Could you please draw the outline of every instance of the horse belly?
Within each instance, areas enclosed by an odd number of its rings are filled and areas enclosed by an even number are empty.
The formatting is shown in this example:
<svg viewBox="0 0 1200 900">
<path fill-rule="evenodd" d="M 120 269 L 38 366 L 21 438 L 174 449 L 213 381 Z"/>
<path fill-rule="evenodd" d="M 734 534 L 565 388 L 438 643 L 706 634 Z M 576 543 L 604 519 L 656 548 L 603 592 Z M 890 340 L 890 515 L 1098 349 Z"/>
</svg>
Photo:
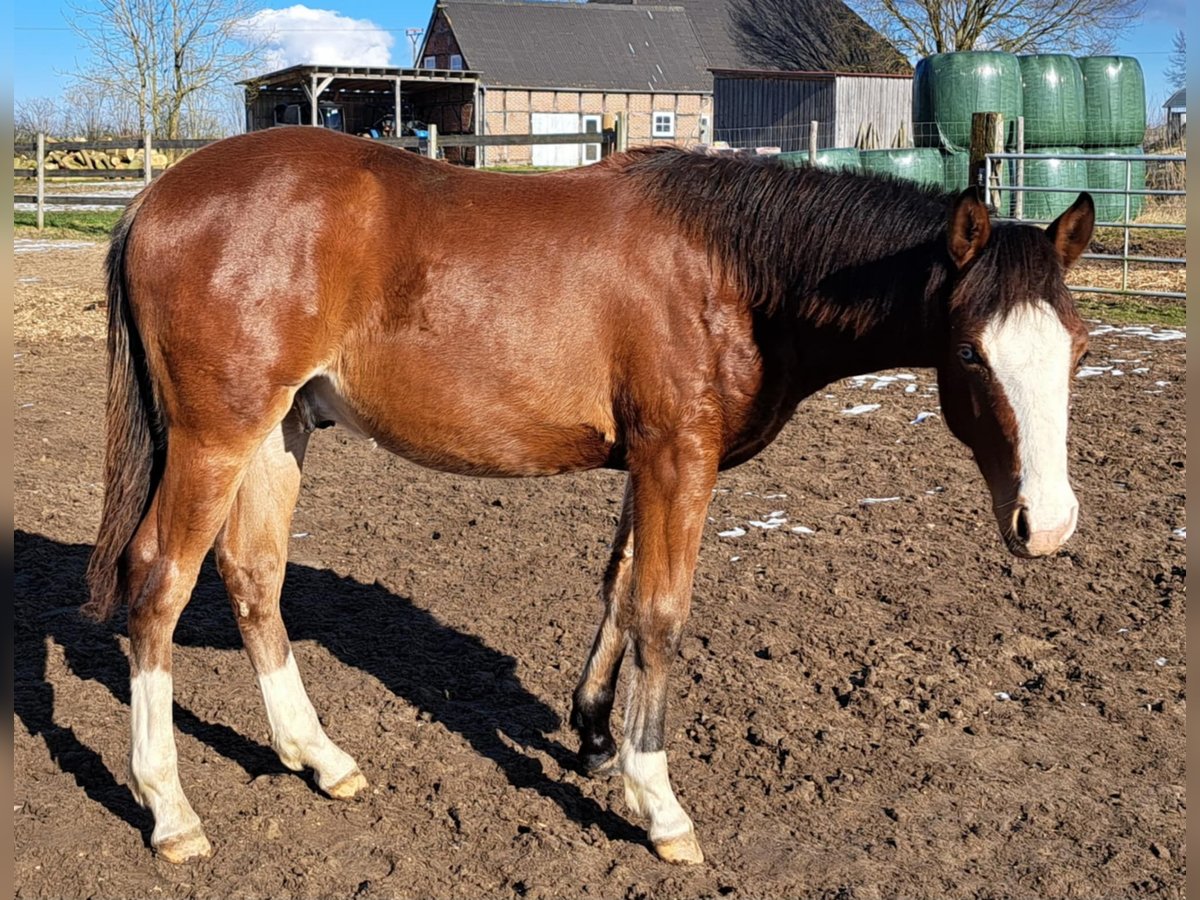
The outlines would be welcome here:
<svg viewBox="0 0 1200 900">
<path fill-rule="evenodd" d="M 549 475 L 602 467 L 611 461 L 616 443 L 615 425 L 599 404 L 556 401 L 537 403 L 531 393 L 498 389 L 501 385 L 471 386 L 469 381 L 429 377 L 388 379 L 392 389 L 383 390 L 344 376 L 321 376 L 310 381 L 302 393 L 316 420 L 336 423 L 394 453 L 429 468 L 459 474 L 492 477 L 511 477 Z"/>
</svg>

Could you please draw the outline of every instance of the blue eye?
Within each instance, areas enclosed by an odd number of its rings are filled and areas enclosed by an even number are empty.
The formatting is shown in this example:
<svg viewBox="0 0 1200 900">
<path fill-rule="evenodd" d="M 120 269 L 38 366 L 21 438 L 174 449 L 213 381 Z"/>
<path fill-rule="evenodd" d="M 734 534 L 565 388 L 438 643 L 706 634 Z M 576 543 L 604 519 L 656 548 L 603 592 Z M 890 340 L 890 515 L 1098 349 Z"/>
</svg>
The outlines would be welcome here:
<svg viewBox="0 0 1200 900">
<path fill-rule="evenodd" d="M 981 356 L 973 345 L 964 343 L 959 346 L 958 351 L 959 358 L 965 363 L 970 364 L 982 364 L 983 361 Z"/>
</svg>

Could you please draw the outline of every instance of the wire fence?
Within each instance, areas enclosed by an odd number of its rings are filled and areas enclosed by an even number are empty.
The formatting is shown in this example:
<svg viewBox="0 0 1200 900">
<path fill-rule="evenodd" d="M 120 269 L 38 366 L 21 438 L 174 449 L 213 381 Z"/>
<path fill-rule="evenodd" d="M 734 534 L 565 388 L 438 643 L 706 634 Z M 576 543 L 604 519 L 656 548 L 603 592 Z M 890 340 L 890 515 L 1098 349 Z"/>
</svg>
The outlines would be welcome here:
<svg viewBox="0 0 1200 900">
<path fill-rule="evenodd" d="M 1081 257 L 1098 265 L 1078 267 L 1079 282 L 1068 287 L 1082 293 L 1184 300 L 1186 284 L 1186 227 L 1185 154 L 1049 153 L 1045 149 L 1030 153 L 988 153 L 986 172 L 1001 171 L 999 181 L 985 186 L 996 208 L 1009 217 L 1034 224 L 1047 225 L 1083 191 L 1090 193 L 1098 211 L 1093 247 Z M 1025 176 L 1027 166 L 1057 164 L 1058 183 L 1038 184 Z M 1102 166 L 1108 177 L 1088 176 L 1088 167 Z M 1119 268 L 1119 282 L 1107 276 Z"/>
</svg>

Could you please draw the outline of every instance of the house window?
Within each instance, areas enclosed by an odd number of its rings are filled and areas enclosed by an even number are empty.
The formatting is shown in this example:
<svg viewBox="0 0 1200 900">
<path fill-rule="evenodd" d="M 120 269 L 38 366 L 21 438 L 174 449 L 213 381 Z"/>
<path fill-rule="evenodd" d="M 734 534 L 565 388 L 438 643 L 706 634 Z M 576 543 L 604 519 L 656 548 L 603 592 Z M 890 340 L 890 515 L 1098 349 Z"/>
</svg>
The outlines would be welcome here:
<svg viewBox="0 0 1200 900">
<path fill-rule="evenodd" d="M 423 67 L 427 69 L 436 69 L 436 56 L 430 55 L 424 57 L 423 63 Z"/>
<path fill-rule="evenodd" d="M 661 112 L 657 111 L 652 114 L 652 136 L 655 138 L 673 138 L 675 135 L 675 116 L 674 112 Z"/>
<path fill-rule="evenodd" d="M 463 70 L 463 62 L 461 54 L 451 54 L 449 58 L 449 68 L 452 70 Z"/>
<path fill-rule="evenodd" d="M 702 143 L 711 143 L 711 121 L 709 115 L 701 115 L 699 118 L 699 138 Z"/>
</svg>

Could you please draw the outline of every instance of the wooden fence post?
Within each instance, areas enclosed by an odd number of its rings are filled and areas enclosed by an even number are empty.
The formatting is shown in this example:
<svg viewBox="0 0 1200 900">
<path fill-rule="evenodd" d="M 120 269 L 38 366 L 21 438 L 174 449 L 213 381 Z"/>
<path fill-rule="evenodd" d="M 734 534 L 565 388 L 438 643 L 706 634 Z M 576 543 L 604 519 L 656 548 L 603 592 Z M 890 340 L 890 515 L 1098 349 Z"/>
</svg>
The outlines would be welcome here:
<svg viewBox="0 0 1200 900">
<path fill-rule="evenodd" d="M 145 131 L 143 141 L 143 170 L 144 186 L 149 187 L 153 176 L 152 151 L 152 140 L 150 131 Z"/>
<path fill-rule="evenodd" d="M 36 164 L 36 194 L 36 226 L 38 230 L 42 230 L 44 226 L 44 202 L 45 180 L 45 134 L 40 132 L 37 135 Z"/>
<path fill-rule="evenodd" d="M 436 123 L 428 123 L 427 156 L 431 159 L 437 159 L 438 132 Z"/>
<path fill-rule="evenodd" d="M 818 143 L 818 136 L 819 122 L 813 119 L 810 123 L 810 129 L 808 143 L 808 160 L 809 164 L 815 166 L 817 161 Z"/>
<path fill-rule="evenodd" d="M 971 131 L 969 173 L 969 184 L 978 186 L 984 189 L 987 202 L 992 203 L 991 191 L 999 185 L 999 174 L 1002 163 L 998 161 L 989 172 L 985 155 L 992 153 L 1002 153 L 1004 149 L 1004 138 L 1003 115 L 995 112 L 973 113 Z"/>
</svg>

